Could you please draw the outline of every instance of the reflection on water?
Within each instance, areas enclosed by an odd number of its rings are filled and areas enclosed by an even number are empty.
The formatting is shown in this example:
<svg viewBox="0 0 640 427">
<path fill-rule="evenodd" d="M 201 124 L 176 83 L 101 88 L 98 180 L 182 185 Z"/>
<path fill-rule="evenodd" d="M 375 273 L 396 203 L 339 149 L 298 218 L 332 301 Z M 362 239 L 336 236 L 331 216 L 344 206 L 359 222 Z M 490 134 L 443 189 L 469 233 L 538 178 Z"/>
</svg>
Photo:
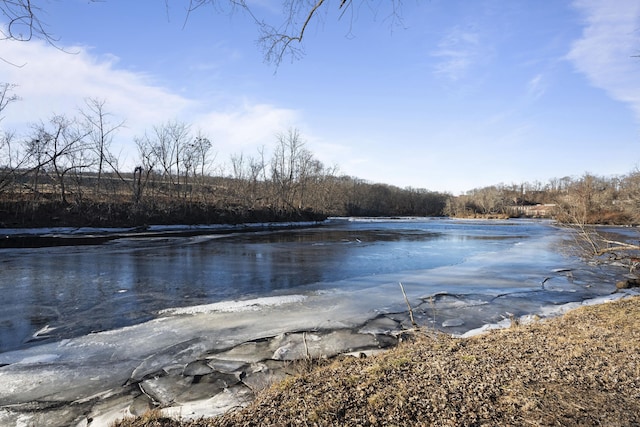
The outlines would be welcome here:
<svg viewBox="0 0 640 427">
<path fill-rule="evenodd" d="M 95 246 L 0 250 L 0 290 L 3 296 L 0 306 L 0 352 L 43 341 L 70 337 L 135 324 L 152 318 L 163 308 L 203 304 L 227 300 L 334 288 L 348 279 L 412 271 L 421 271 L 459 264 L 473 256 L 496 253 L 526 242 L 555 234 L 555 229 L 543 223 L 523 221 L 483 222 L 432 220 L 372 222 L 335 221 L 321 227 L 304 229 L 216 236 L 117 240 L 107 244 Z M 520 269 L 542 262 L 554 262 L 562 256 L 549 249 L 547 260 L 526 260 Z"/>
</svg>

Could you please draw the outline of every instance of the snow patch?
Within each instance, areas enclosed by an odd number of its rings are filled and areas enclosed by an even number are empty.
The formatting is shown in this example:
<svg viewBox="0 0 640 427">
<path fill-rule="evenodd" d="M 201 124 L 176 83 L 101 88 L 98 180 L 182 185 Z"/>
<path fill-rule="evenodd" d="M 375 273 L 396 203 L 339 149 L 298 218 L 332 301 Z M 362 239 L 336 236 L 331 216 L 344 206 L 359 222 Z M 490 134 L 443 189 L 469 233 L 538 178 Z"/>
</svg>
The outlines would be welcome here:
<svg viewBox="0 0 640 427">
<path fill-rule="evenodd" d="M 286 295 L 288 296 L 267 297 L 237 301 L 228 301 L 216 303 L 194 306 L 178 308 L 171 308 L 162 310 L 158 313 L 162 315 L 168 314 L 171 315 L 192 314 L 221 312 L 229 313 L 236 312 L 256 311 L 267 307 L 271 307 L 302 302 L 307 298 L 302 295 Z"/>
<path fill-rule="evenodd" d="M 456 327 L 461 326 L 465 324 L 464 320 L 463 320 L 459 318 L 455 318 L 453 319 L 446 319 L 446 320 L 442 322 L 442 327 Z"/>
<path fill-rule="evenodd" d="M 640 292 L 633 290 L 625 290 L 625 292 L 620 292 L 609 295 L 594 298 L 578 302 L 572 302 L 560 305 L 548 306 L 543 307 L 538 314 L 539 318 L 548 318 L 561 316 L 570 311 L 583 306 L 591 306 L 616 301 L 631 296 L 639 296 Z M 512 319 L 505 319 L 496 323 L 483 325 L 482 327 L 470 330 L 463 334 L 454 336 L 461 338 L 466 338 L 480 335 L 491 330 L 509 328 L 512 324 Z M 536 315 L 529 314 L 516 319 L 521 324 L 529 324 L 533 322 L 536 317 Z"/>
<path fill-rule="evenodd" d="M 16 363 L 21 364 L 40 364 L 49 363 L 55 361 L 61 356 L 57 354 L 50 354 L 44 353 L 46 354 L 40 354 L 23 358 Z"/>
<path fill-rule="evenodd" d="M 32 336 L 34 338 L 40 338 L 45 337 L 51 332 L 57 329 L 56 327 L 51 327 L 47 325 L 42 328 L 34 333 Z"/>
</svg>

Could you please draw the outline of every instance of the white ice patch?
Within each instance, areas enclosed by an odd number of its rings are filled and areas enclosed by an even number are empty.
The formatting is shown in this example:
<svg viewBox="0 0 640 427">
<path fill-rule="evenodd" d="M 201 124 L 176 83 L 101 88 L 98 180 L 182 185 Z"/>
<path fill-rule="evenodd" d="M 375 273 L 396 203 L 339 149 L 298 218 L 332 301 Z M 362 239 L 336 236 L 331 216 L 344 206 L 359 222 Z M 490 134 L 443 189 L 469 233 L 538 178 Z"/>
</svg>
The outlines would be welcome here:
<svg viewBox="0 0 640 427">
<path fill-rule="evenodd" d="M 171 308 L 162 310 L 158 313 L 162 315 L 168 314 L 171 315 L 209 313 L 219 312 L 220 313 L 230 313 L 252 311 L 256 311 L 266 307 L 271 307 L 302 302 L 307 298 L 302 295 L 286 295 L 288 296 L 266 297 L 247 300 L 235 301 L 228 301 L 216 303 L 194 306 L 178 308 Z"/>
<path fill-rule="evenodd" d="M 446 320 L 442 322 L 442 327 L 456 327 L 461 326 L 465 324 L 464 320 L 463 320 L 459 318 L 455 318 L 453 319 L 446 319 Z"/>
<path fill-rule="evenodd" d="M 538 314 L 533 314 L 525 315 L 517 319 L 510 319 L 506 318 L 499 322 L 491 324 L 486 324 L 479 328 L 467 331 L 466 333 L 456 336 L 462 338 L 466 338 L 476 336 L 495 329 L 504 329 L 510 327 L 515 320 L 520 324 L 529 324 L 534 322 L 538 318 L 549 318 L 561 316 L 570 311 L 585 306 L 590 306 L 619 300 L 631 296 L 638 296 L 640 293 L 633 290 L 630 292 L 620 292 L 613 294 L 594 298 L 578 302 L 572 302 L 559 305 L 543 306 Z"/>
<path fill-rule="evenodd" d="M 37 338 L 47 336 L 48 334 L 49 333 L 57 329 L 56 327 L 51 327 L 48 325 L 46 325 L 46 326 L 35 332 L 32 336 L 33 338 Z"/>
<path fill-rule="evenodd" d="M 60 356 L 57 354 L 43 354 L 39 354 L 32 356 L 26 357 L 16 363 L 25 365 L 28 364 L 38 364 L 49 363 L 59 359 Z"/>
</svg>

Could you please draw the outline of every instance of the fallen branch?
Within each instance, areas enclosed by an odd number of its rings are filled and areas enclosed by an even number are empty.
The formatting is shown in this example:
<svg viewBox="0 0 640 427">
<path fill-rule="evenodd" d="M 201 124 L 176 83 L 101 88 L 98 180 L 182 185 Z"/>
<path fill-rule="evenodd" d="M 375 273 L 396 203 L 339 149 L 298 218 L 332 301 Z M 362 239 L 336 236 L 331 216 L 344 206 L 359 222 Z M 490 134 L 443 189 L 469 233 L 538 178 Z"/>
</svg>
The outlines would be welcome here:
<svg viewBox="0 0 640 427">
<path fill-rule="evenodd" d="M 636 250 L 640 251 L 640 245 L 636 245 L 615 241 L 607 240 L 603 240 L 604 243 L 615 245 L 616 246 L 610 246 L 606 248 L 600 249 L 594 253 L 598 256 L 604 255 L 605 253 L 609 253 L 617 251 L 621 251 Z"/>
</svg>

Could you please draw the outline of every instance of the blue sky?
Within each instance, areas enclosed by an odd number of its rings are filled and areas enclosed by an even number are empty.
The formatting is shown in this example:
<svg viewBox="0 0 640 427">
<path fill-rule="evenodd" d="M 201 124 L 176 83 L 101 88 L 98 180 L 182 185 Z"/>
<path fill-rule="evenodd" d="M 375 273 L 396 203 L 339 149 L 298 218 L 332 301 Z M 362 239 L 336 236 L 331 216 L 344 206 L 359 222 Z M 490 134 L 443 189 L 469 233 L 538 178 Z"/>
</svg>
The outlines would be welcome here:
<svg viewBox="0 0 640 427">
<path fill-rule="evenodd" d="M 68 54 L 43 42 L 0 42 L 1 57 L 23 67 L 0 63 L 0 80 L 17 84 L 21 101 L 10 106 L 1 126 L 25 134 L 30 124 L 57 114 L 75 115 L 87 97 L 104 99 L 115 120 L 125 120 L 126 126 L 115 136 L 114 149 L 129 168 L 136 163 L 135 137 L 168 120 L 181 120 L 208 135 L 214 144 L 216 171 L 226 172 L 231 155 L 256 156 L 262 146 L 268 151 L 274 146 L 276 133 L 298 127 L 309 149 L 328 166 L 338 165 L 340 173 L 382 183 L 458 193 L 482 186 L 538 181 L 590 173 L 610 176 L 634 171 L 640 160 L 640 57 L 640 1 L 437 0 L 403 1 L 400 24 L 389 19 L 388 1 L 353 2 L 358 7 L 338 20 L 335 0 L 312 22 L 304 38 L 304 57 L 296 61 L 284 60 L 279 67 L 265 63 L 256 42 L 259 36 L 255 23 L 242 13 L 228 14 L 209 8 L 197 9 L 185 23 L 185 0 L 170 0 L 168 10 L 162 1 L 108 0 L 91 4 L 88 0 L 41 1 L 46 13 L 43 18 Z M 250 3 L 258 14 L 275 25 L 281 21 L 280 0 L 256 0 Z"/>
</svg>

